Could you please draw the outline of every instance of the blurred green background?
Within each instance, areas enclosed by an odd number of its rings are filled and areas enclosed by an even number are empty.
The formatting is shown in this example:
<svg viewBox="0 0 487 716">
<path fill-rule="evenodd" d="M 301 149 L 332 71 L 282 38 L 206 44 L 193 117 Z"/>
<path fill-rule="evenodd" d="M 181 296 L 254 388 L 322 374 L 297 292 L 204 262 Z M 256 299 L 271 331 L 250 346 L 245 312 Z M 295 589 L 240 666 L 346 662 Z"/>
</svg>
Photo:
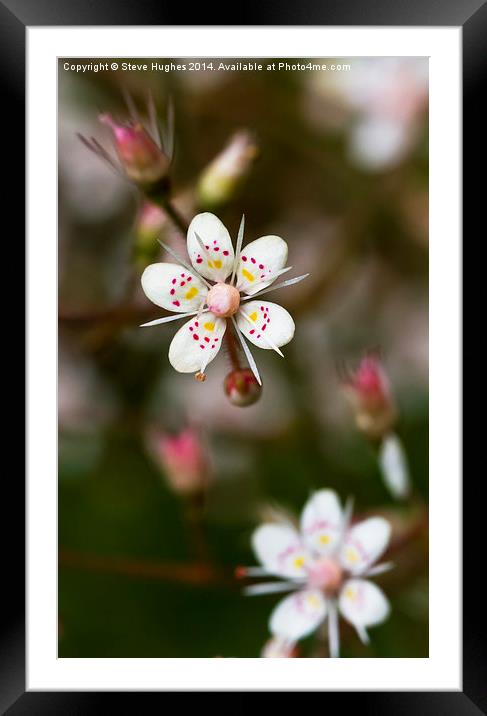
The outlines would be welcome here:
<svg viewBox="0 0 487 716">
<path fill-rule="evenodd" d="M 280 596 L 244 597 L 233 573 L 236 566 L 256 564 L 248 539 L 268 505 L 299 513 L 313 489 L 332 486 L 343 499 L 354 496 L 356 513 L 381 513 L 392 521 L 395 570 L 376 579 L 391 600 L 393 614 L 385 624 L 371 630 L 371 645 L 364 648 L 350 628 L 341 623 L 343 657 L 420 657 L 428 655 L 428 215 L 427 58 L 350 58 L 348 71 L 230 72 L 68 72 L 59 66 L 59 657 L 257 657 L 268 637 L 267 619 Z M 230 369 L 224 352 L 208 367 L 206 383 L 173 371 L 166 354 L 179 323 L 141 330 L 141 321 L 164 314 L 149 303 L 140 289 L 141 257 L 134 261 L 141 205 L 137 192 L 84 147 L 76 133 L 95 137 L 110 150 L 110 133 L 98 121 L 99 112 L 110 112 L 121 121 L 127 117 L 124 92 L 143 110 L 149 91 L 163 117 L 170 96 L 174 105 L 176 149 L 172 178 L 174 202 L 189 221 L 201 208 L 195 188 L 203 171 L 238 130 L 250 130 L 260 153 L 235 196 L 215 210 L 235 239 L 242 212 L 246 217 L 246 242 L 266 234 L 280 234 L 288 243 L 292 276 L 310 271 L 308 280 L 268 297 L 285 306 L 296 320 L 296 334 L 281 358 L 271 351 L 253 351 L 264 382 L 262 399 L 252 407 L 231 406 L 223 391 L 223 379 Z M 354 364 L 368 348 L 379 347 L 401 413 L 398 427 L 408 458 L 415 493 L 404 505 L 393 502 L 382 482 L 374 449 L 356 429 L 337 374 L 337 365 Z M 148 434 L 177 432 L 190 424 L 200 431 L 209 457 L 208 488 L 197 539 L 203 532 L 209 563 L 200 566 L 191 505 L 173 490 L 167 475 L 148 445 Z M 167 221 L 160 234 L 184 255 L 185 243 Z M 302 656 L 314 656 L 312 637 L 302 644 Z"/>
</svg>

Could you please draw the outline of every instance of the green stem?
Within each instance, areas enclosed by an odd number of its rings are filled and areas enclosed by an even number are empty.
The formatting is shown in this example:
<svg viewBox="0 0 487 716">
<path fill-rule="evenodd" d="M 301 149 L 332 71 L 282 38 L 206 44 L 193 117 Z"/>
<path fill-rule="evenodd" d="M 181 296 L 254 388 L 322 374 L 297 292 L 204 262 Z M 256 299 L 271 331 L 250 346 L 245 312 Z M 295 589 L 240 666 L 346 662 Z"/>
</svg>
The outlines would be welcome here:
<svg viewBox="0 0 487 716">
<path fill-rule="evenodd" d="M 189 226 L 189 225 L 182 215 L 179 212 L 169 198 L 164 197 L 157 202 L 166 213 L 177 229 L 186 236 Z"/>
</svg>

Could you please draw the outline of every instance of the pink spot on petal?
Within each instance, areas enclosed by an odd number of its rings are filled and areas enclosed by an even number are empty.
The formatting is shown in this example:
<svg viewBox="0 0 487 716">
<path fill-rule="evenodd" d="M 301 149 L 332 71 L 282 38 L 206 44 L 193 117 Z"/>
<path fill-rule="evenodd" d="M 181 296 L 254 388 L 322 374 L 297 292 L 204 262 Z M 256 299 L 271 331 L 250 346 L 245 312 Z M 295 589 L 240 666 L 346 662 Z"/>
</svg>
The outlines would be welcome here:
<svg viewBox="0 0 487 716">
<path fill-rule="evenodd" d="M 200 348 L 203 349 L 206 347 L 202 344 L 200 344 Z"/>
<path fill-rule="evenodd" d="M 197 258 L 196 261 L 199 265 L 200 264 L 202 263 L 202 258 Z"/>
<path fill-rule="evenodd" d="M 249 333 L 252 334 L 256 333 L 255 332 L 255 329 L 251 329 Z"/>
<path fill-rule="evenodd" d="M 242 261 L 246 262 L 247 261 L 247 257 L 246 256 L 242 256 Z"/>
<path fill-rule="evenodd" d="M 190 326 L 189 329 L 191 332 L 194 330 L 192 326 Z"/>
<path fill-rule="evenodd" d="M 176 284 L 176 278 L 174 278 L 173 277 L 172 282 L 173 285 Z"/>
<path fill-rule="evenodd" d="M 195 340 L 199 340 L 199 336 L 197 334 L 193 334 L 193 339 Z"/>
<path fill-rule="evenodd" d="M 204 338 L 205 342 L 209 343 L 210 342 L 210 338 L 208 337 L 206 337 Z"/>
<path fill-rule="evenodd" d="M 219 247 L 214 247 L 214 251 L 216 252 L 219 251 Z"/>
<path fill-rule="evenodd" d="M 193 279 L 192 278 L 190 275 L 187 279 L 188 283 L 189 282 Z"/>
<path fill-rule="evenodd" d="M 178 306 L 180 306 L 180 302 L 177 300 L 175 301 L 173 301 L 173 305 L 180 307 Z"/>
<path fill-rule="evenodd" d="M 252 257 L 251 260 L 251 261 L 254 265 L 256 262 L 255 258 Z"/>
<path fill-rule="evenodd" d="M 228 256 L 229 254 L 229 253 L 226 249 L 224 252 L 223 250 L 223 255 Z"/>
<path fill-rule="evenodd" d="M 185 285 L 186 282 L 185 281 L 181 281 L 180 284 L 181 287 Z"/>
<path fill-rule="evenodd" d="M 263 264 L 259 264 L 259 269 L 264 269 L 264 265 Z"/>
<path fill-rule="evenodd" d="M 197 328 L 199 325 L 199 324 L 196 320 L 195 325 Z"/>
</svg>

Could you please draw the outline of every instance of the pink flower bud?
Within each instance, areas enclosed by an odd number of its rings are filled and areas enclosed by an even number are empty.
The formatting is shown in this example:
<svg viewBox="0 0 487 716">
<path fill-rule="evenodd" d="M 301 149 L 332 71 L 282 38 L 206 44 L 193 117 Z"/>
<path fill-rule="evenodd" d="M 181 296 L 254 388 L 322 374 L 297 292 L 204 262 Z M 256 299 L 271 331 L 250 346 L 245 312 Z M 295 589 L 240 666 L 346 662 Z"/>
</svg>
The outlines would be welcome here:
<svg viewBox="0 0 487 716">
<path fill-rule="evenodd" d="M 171 435 L 158 433 L 153 434 L 149 440 L 149 447 L 156 462 L 165 473 L 168 484 L 176 493 L 187 496 L 203 492 L 207 487 L 210 476 L 209 462 L 207 453 L 200 434 L 192 428 L 188 427 L 178 434 Z"/>
<path fill-rule="evenodd" d="M 161 181 L 167 174 L 169 166 L 169 159 L 149 135 L 140 123 L 122 125 L 115 122 L 109 114 L 100 115 L 100 121 L 110 127 L 113 133 L 116 149 L 122 164 L 129 179 L 138 184 L 149 185 Z"/>
<path fill-rule="evenodd" d="M 389 432 L 395 422 L 397 416 L 388 378 L 378 357 L 371 354 L 363 358 L 356 371 L 347 376 L 343 382 L 345 392 L 354 410 L 357 427 L 369 437 L 374 439 L 381 438 Z"/>
<path fill-rule="evenodd" d="M 237 369 L 229 373 L 226 377 L 224 383 L 224 390 L 230 401 L 234 405 L 242 407 L 252 405 L 260 398 L 263 386 L 259 385 L 253 373 L 250 369 Z"/>
</svg>

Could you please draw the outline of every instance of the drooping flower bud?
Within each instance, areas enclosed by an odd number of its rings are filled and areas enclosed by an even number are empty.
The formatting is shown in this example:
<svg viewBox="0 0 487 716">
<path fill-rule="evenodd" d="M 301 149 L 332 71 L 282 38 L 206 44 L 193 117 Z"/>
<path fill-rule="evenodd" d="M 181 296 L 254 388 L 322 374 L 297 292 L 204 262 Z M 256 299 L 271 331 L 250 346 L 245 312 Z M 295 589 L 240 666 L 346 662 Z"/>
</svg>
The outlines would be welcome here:
<svg viewBox="0 0 487 716">
<path fill-rule="evenodd" d="M 192 428 L 188 427 L 177 434 L 170 435 L 157 432 L 152 434 L 149 438 L 149 447 L 155 461 L 165 474 L 169 486 L 177 493 L 183 496 L 195 495 L 206 491 L 210 478 L 210 468 L 208 456 L 200 433 Z"/>
<path fill-rule="evenodd" d="M 390 431 L 396 420 L 397 414 L 388 379 L 378 356 L 369 355 L 363 358 L 356 371 L 345 377 L 343 384 L 345 394 L 349 400 L 354 411 L 357 428 L 371 439 L 380 439 Z"/>
<path fill-rule="evenodd" d="M 234 134 L 224 149 L 208 166 L 204 171 L 198 183 L 197 194 L 199 205 L 204 208 L 215 208 L 231 200 L 247 175 L 258 153 L 258 147 L 250 132 L 243 130 Z"/>
<path fill-rule="evenodd" d="M 224 390 L 231 403 L 236 406 L 243 407 L 251 405 L 258 401 L 262 392 L 262 387 L 257 381 L 253 373 L 249 368 L 232 370 L 226 377 L 224 381 Z"/>
<path fill-rule="evenodd" d="M 114 137 L 116 150 L 128 178 L 135 183 L 144 187 L 157 184 L 166 178 L 169 166 L 169 159 L 139 122 L 124 125 L 116 123 L 111 116 L 107 114 L 100 115 L 100 121 L 111 128 Z"/>
</svg>

